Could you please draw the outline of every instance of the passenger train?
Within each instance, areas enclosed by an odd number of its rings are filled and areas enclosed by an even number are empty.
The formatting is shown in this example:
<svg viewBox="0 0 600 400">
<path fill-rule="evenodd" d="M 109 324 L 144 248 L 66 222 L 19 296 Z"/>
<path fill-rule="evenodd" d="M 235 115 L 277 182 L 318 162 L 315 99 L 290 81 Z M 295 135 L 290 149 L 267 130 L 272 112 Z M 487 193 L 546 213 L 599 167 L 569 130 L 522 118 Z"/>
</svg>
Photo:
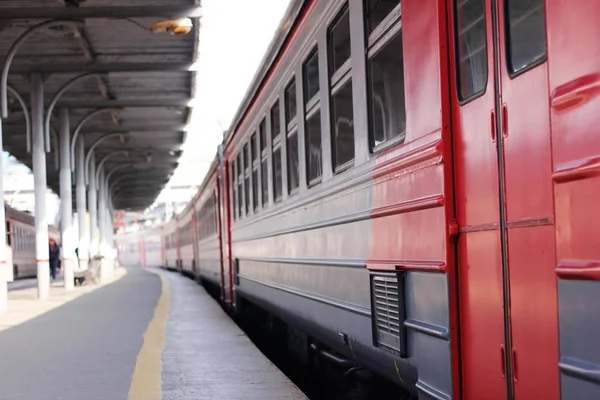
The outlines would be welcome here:
<svg viewBox="0 0 600 400">
<path fill-rule="evenodd" d="M 306 335 L 306 349 L 317 348 L 386 376 L 419 399 L 563 399 L 600 399 L 600 318 L 596 307 L 600 302 L 600 207 L 600 68 L 600 2 L 584 0 L 293 0 L 195 198 L 182 213 L 163 227 L 120 239 L 120 256 L 182 272 L 216 290 L 224 307 L 240 314 L 251 303 Z M 160 237 L 161 257 L 144 244 Z"/>
<path fill-rule="evenodd" d="M 17 210 L 5 204 L 7 260 L 9 276 L 7 281 L 12 281 L 13 279 L 37 277 L 37 267 L 35 249 L 35 233 L 34 216 L 28 213 Z M 55 226 L 48 226 L 49 239 L 54 239 L 56 243 L 60 244 L 60 232 Z"/>
</svg>

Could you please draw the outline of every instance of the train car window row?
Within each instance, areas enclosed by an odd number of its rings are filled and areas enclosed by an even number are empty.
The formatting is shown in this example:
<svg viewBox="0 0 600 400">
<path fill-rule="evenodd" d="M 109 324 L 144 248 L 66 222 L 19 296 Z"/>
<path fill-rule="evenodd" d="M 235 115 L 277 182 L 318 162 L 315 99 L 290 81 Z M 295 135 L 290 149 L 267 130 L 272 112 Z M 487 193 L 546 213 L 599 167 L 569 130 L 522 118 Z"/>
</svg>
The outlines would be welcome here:
<svg viewBox="0 0 600 400">
<path fill-rule="evenodd" d="M 202 240 L 211 236 L 215 235 L 217 232 L 217 207 L 216 194 L 214 191 L 212 194 L 201 207 L 199 213 L 198 223 L 199 233 L 199 239 Z"/>
<path fill-rule="evenodd" d="M 171 234 L 166 236 L 166 242 L 165 247 L 168 249 L 178 248 L 177 234 L 177 232 L 175 232 Z"/>
<path fill-rule="evenodd" d="M 251 198 L 254 205 L 251 209 L 256 213 L 268 204 L 270 178 L 274 204 L 283 200 L 283 189 L 290 197 L 300 190 L 301 167 L 306 173 L 306 187 L 310 189 L 323 180 L 324 157 L 331 157 L 333 174 L 338 174 L 354 165 L 355 155 L 354 102 L 359 103 L 353 92 L 353 79 L 365 79 L 367 84 L 366 103 L 369 131 L 360 134 L 368 135 L 369 152 L 373 153 L 404 142 L 406 129 L 405 92 L 400 3 L 395 1 L 365 0 L 363 20 L 366 43 L 365 55 L 366 77 L 353 76 L 352 63 L 356 61 L 352 56 L 350 16 L 350 9 L 347 2 L 322 31 L 323 39 L 327 46 L 325 53 L 320 53 L 317 44 L 308 49 L 301 61 L 300 75 L 294 74 L 283 83 L 280 96 L 274 99 L 271 107 L 259 122 L 258 133 L 254 127 L 232 163 L 232 208 L 234 220 L 249 215 L 249 203 Z M 331 149 L 327 138 L 329 154 L 324 153 L 324 135 L 331 135 Z M 324 80 L 320 79 L 320 65 L 329 85 L 323 90 Z M 324 63 L 320 64 L 319 54 L 326 55 Z M 301 161 L 300 144 L 305 152 Z M 267 159 L 270 154 L 271 160 L 270 171 Z M 302 124 L 298 124 L 298 118 L 302 118 Z M 322 131 L 329 125 L 328 132 Z"/>
<path fill-rule="evenodd" d="M 180 231 L 180 242 L 181 246 L 186 246 L 192 243 L 192 230 L 191 219 Z"/>
</svg>

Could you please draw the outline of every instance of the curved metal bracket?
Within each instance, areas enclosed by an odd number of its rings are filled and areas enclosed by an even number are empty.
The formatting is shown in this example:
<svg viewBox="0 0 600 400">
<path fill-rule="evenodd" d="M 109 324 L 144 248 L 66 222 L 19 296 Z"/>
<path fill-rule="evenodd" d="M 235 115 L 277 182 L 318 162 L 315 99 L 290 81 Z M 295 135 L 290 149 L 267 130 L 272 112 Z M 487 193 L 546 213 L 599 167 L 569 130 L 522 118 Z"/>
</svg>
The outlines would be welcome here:
<svg viewBox="0 0 600 400">
<path fill-rule="evenodd" d="M 46 137 L 47 142 L 46 151 L 50 152 L 49 140 L 50 122 L 51 117 L 54 109 L 58 101 L 62 95 L 77 83 L 82 80 L 91 76 L 97 76 L 99 73 L 86 73 L 79 75 L 65 83 L 55 94 L 52 99 L 48 107 L 45 115 L 44 126 L 44 130 Z"/>
<path fill-rule="evenodd" d="M 114 173 L 124 168 L 131 167 L 135 164 L 132 163 L 124 163 L 126 164 L 121 164 L 114 167 L 111 171 L 107 173 L 106 177 L 105 177 L 107 184 L 110 182 L 110 178 L 114 175 Z M 126 178 L 132 176 L 130 175 L 123 175 L 117 179 L 109 185 L 109 193 L 112 195 L 113 190 L 116 184 Z"/>
<path fill-rule="evenodd" d="M 88 121 L 94 117 L 103 113 L 108 112 L 118 111 L 123 110 L 120 108 L 103 108 L 101 109 L 93 110 L 86 115 L 79 121 L 74 130 L 70 145 L 71 159 L 71 170 L 75 172 L 75 146 L 81 129 Z"/>
<path fill-rule="evenodd" d="M 97 147 L 104 141 L 112 137 L 121 136 L 125 134 L 121 133 L 110 133 L 101 137 L 94 142 L 88 151 L 85 158 L 85 169 L 86 184 L 89 184 L 89 178 L 90 162 L 91 156 L 96 147 Z"/>
<path fill-rule="evenodd" d="M 110 153 L 105 156 L 100 162 L 97 167 L 96 172 L 96 182 L 98 182 L 101 168 L 102 168 L 107 160 L 111 157 L 117 154 L 123 153 L 127 155 L 128 156 L 130 152 L 129 150 L 117 150 L 115 151 Z"/>
<path fill-rule="evenodd" d="M 20 47 L 23 43 L 37 31 L 44 28 L 62 25 L 73 25 L 77 27 L 81 27 L 85 25 L 82 21 L 64 20 L 54 20 L 50 21 L 46 21 L 30 28 L 15 41 L 7 53 L 4 64 L 0 84 L 0 98 L 2 113 L 2 118 L 4 119 L 8 117 L 8 103 L 7 99 L 8 85 L 8 76 L 11 63 Z"/>
<path fill-rule="evenodd" d="M 27 153 L 31 153 L 32 146 L 32 142 L 31 119 L 29 109 L 24 99 L 11 85 L 7 85 L 7 88 L 10 93 L 20 104 L 24 114 L 26 127 L 26 145 Z"/>
<path fill-rule="evenodd" d="M 109 189 L 109 194 L 112 199 L 114 199 L 116 194 L 120 191 L 121 187 L 117 187 L 117 184 L 125 179 L 118 178 Z M 127 178 L 130 176 L 126 175 L 121 178 Z"/>
</svg>

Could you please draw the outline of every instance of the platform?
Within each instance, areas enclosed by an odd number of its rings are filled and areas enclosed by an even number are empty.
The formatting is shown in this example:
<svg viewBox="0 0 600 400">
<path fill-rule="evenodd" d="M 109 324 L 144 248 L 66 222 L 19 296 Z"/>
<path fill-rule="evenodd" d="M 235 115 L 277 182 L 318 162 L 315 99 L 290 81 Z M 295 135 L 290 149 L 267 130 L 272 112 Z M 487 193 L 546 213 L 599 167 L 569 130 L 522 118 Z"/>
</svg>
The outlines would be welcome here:
<svg viewBox="0 0 600 400">
<path fill-rule="evenodd" d="M 121 278 L 88 293 L 85 288 L 78 288 L 66 301 L 56 293 L 42 304 L 36 299 L 20 298 L 26 303 L 40 315 L 0 331 L 0 384 L 3 400 L 23 399 L 32 400 L 60 399 L 65 400 L 151 400 L 306 399 L 302 392 L 268 360 L 199 285 L 175 273 L 128 268 Z M 14 310 L 0 318 L 0 324 L 14 314 L 15 296 L 25 297 L 34 288 L 10 292 L 9 306 Z M 49 310 L 38 311 L 54 302 L 57 306 Z"/>
</svg>

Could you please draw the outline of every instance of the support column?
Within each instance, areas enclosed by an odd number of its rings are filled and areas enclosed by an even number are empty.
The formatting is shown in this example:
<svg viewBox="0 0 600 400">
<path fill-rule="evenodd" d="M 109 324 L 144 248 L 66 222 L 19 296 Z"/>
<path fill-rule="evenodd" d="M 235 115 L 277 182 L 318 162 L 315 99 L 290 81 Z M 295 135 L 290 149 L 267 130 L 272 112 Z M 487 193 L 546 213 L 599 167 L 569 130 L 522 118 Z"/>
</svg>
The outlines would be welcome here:
<svg viewBox="0 0 600 400">
<path fill-rule="evenodd" d="M 76 196 L 78 220 L 79 236 L 78 257 L 80 271 L 88 269 L 89 255 L 90 231 L 87 221 L 87 204 L 85 180 L 85 151 L 83 138 L 82 137 L 78 139 L 77 147 L 75 172 L 76 174 Z"/>
<path fill-rule="evenodd" d="M 98 254 L 97 237 L 98 220 L 97 215 L 97 191 L 95 175 L 96 176 L 95 157 L 92 153 L 90 163 L 90 173 L 88 189 L 88 207 L 90 218 L 90 242 L 89 246 L 90 252 L 90 258 Z"/>
<path fill-rule="evenodd" d="M 3 313 L 7 311 L 7 283 L 8 273 L 7 268 L 12 268 L 12 266 L 7 263 L 6 232 L 6 225 L 4 222 L 0 224 L 0 313 Z M 2 121 L 0 118 L 0 205 L 0 221 L 5 221 L 4 193 L 3 190 L 3 155 L 2 132 Z"/>
<path fill-rule="evenodd" d="M 72 223 L 72 189 L 70 151 L 70 137 L 69 114 L 68 109 L 62 107 L 59 111 L 60 135 L 60 178 L 61 218 L 62 258 L 62 262 L 64 274 L 64 284 L 65 290 L 69 291 L 74 289 L 74 258 L 75 240 Z"/>
<path fill-rule="evenodd" d="M 46 158 L 44 134 L 43 119 L 44 111 L 43 82 L 40 74 L 32 74 L 31 78 L 32 136 L 32 160 L 34 179 L 35 213 L 36 253 L 38 298 L 43 299 L 49 297 L 50 283 L 49 252 L 48 225 L 46 202 L 47 179 L 46 174 Z"/>
<path fill-rule="evenodd" d="M 98 185 L 98 215 L 99 237 L 99 254 L 103 257 L 101 263 L 101 275 L 102 279 L 106 279 L 110 275 L 109 266 L 108 254 L 106 246 L 106 222 L 107 208 L 105 184 L 105 179 L 103 167 L 96 176 L 100 179 L 95 183 Z"/>
</svg>

